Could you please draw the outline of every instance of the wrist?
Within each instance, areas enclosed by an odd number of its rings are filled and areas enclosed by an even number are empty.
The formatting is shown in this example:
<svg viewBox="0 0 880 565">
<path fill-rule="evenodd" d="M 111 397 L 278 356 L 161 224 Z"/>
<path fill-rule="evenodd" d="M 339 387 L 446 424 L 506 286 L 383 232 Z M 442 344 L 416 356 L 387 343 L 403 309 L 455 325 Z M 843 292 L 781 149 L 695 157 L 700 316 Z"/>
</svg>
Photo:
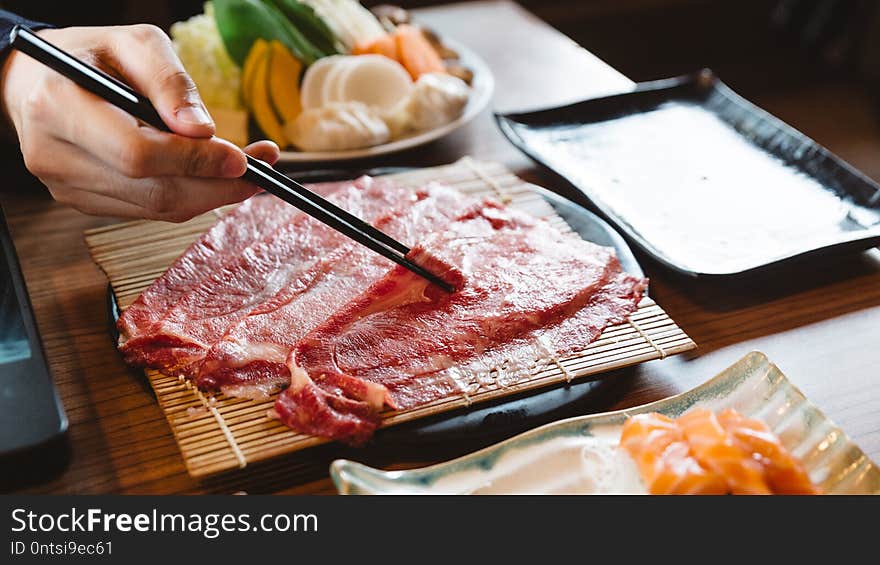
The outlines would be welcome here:
<svg viewBox="0 0 880 565">
<path fill-rule="evenodd" d="M 15 50 L 11 50 L 3 62 L 2 67 L 0 67 L 0 105 L 2 105 L 2 128 L 5 135 L 14 137 L 17 130 L 17 120 L 13 115 L 18 113 L 14 111 L 16 105 L 14 101 L 15 82 L 12 76 L 17 66 L 18 61 L 23 55 Z"/>
<path fill-rule="evenodd" d="M 28 56 L 14 49 L 10 49 L 0 67 L 0 110 L 3 132 L 15 139 L 20 123 L 20 99 L 30 91 L 34 84 L 33 76 L 29 79 L 24 76 L 34 68 L 34 62 L 30 60 Z M 43 29 L 35 32 L 43 37 L 47 32 L 51 33 L 52 29 Z"/>
</svg>

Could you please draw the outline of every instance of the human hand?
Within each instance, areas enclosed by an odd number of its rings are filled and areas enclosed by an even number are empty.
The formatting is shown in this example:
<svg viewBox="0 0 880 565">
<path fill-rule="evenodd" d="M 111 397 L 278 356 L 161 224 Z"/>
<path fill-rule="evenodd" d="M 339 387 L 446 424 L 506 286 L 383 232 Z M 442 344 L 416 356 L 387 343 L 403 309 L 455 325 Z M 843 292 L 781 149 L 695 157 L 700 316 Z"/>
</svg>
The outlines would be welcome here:
<svg viewBox="0 0 880 565">
<path fill-rule="evenodd" d="M 85 90 L 53 70 L 17 51 L 11 52 L 0 74 L 0 102 L 17 135 L 27 169 L 45 184 L 55 199 L 88 214 L 183 221 L 216 207 L 244 200 L 259 190 L 239 178 L 246 169 L 245 153 L 273 164 L 279 158 L 279 147 L 267 140 L 249 145 L 244 151 L 229 142 L 213 137 L 215 127 L 194 85 L 175 53 L 169 39 L 160 29 L 149 25 L 112 27 L 76 27 L 38 32 L 42 37 L 75 56 L 115 76 L 148 97 L 173 133 L 160 132 Z"/>
</svg>

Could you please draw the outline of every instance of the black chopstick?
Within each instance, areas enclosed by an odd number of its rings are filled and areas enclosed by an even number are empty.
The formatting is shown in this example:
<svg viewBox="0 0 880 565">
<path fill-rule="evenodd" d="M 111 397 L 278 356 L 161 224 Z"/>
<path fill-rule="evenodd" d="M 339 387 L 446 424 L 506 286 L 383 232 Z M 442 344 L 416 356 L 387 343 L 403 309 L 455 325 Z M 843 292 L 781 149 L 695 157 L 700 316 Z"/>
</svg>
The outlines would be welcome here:
<svg viewBox="0 0 880 565">
<path fill-rule="evenodd" d="M 410 248 L 279 172 L 263 161 L 247 156 L 247 168 L 242 178 L 256 185 L 361 244 L 450 292 L 455 289 L 442 279 L 407 259 Z M 131 89 L 128 85 L 67 53 L 38 36 L 25 27 L 17 24 L 10 33 L 10 45 L 63 75 L 90 92 L 102 98 L 144 122 L 162 131 L 170 131 L 148 99 Z"/>
</svg>

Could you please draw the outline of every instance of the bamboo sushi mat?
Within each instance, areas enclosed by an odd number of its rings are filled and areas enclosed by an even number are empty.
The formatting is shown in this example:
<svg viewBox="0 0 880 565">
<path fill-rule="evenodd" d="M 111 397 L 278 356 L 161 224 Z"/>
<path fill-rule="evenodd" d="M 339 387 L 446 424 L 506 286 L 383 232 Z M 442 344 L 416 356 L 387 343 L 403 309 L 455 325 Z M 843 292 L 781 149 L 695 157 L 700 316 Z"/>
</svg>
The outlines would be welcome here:
<svg viewBox="0 0 880 565">
<path fill-rule="evenodd" d="M 146 374 L 175 436 L 189 473 L 195 477 L 202 477 L 324 443 L 325 439 L 296 433 L 266 415 L 274 400 L 258 401 L 202 393 L 182 378 L 147 370 Z M 490 376 L 472 380 L 470 389 L 458 396 L 444 399 L 406 411 L 386 413 L 383 427 L 518 393 L 668 356 L 695 348 L 695 344 L 658 305 L 646 297 L 626 323 L 610 327 L 583 351 L 565 358 L 537 361 L 529 377 L 512 383 Z M 94 260 L 106 272 L 121 308 L 125 308 L 193 242 L 216 221 L 219 213 L 208 213 L 181 224 L 146 221 L 127 222 L 87 231 L 84 237 Z M 499 164 L 465 158 L 453 164 L 388 175 L 402 185 L 416 187 L 432 180 L 443 181 L 465 193 L 493 196 L 515 207 L 547 219 L 565 231 L 569 231 L 568 226 L 539 195 L 529 189 L 529 185 Z"/>
</svg>

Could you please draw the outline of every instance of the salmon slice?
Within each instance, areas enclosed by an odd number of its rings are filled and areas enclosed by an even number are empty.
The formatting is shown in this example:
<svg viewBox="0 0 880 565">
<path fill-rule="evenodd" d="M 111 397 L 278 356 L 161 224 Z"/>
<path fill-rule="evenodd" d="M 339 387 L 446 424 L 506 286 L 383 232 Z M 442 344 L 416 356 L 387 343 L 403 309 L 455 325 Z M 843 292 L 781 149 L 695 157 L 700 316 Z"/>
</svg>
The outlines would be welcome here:
<svg viewBox="0 0 880 565">
<path fill-rule="evenodd" d="M 694 409 L 682 416 L 677 420 L 691 448 L 691 452 L 703 466 L 717 473 L 726 479 L 731 493 L 736 494 L 771 494 L 772 490 L 765 479 L 763 466 L 756 458 L 752 457 L 750 450 L 745 449 L 729 435 L 719 421 L 715 413 L 706 409 Z"/>
<path fill-rule="evenodd" d="M 726 481 L 714 471 L 703 466 L 690 452 L 690 447 L 681 428 L 672 419 L 657 413 L 635 415 L 624 423 L 621 439 L 621 445 L 634 459 L 651 494 L 725 494 L 729 491 Z"/>
<path fill-rule="evenodd" d="M 821 494 L 820 489 L 811 482 L 801 463 L 787 451 L 778 438 L 763 422 L 745 417 L 732 409 L 727 409 L 718 414 L 705 409 L 694 409 L 675 420 L 657 413 L 642 414 L 629 419 L 624 423 L 620 445 L 633 457 L 650 492 L 656 494 Z"/>
<path fill-rule="evenodd" d="M 732 409 L 726 409 L 718 415 L 719 423 L 739 447 L 751 453 L 763 466 L 766 481 L 776 494 L 820 494 L 820 489 L 813 484 L 800 462 L 786 450 L 778 438 L 763 422 L 748 418 Z"/>
</svg>

